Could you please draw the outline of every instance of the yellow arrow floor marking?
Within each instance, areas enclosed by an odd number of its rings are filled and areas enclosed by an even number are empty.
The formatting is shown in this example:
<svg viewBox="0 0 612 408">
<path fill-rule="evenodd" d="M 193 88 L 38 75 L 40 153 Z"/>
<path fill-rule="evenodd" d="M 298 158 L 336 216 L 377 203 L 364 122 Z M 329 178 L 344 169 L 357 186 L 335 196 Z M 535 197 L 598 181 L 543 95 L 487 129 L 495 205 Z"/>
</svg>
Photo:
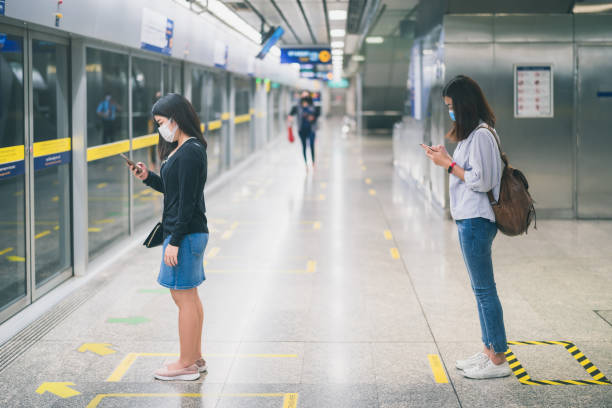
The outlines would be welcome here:
<svg viewBox="0 0 612 408">
<path fill-rule="evenodd" d="M 449 382 L 445 372 L 444 368 L 438 355 L 436 354 L 428 354 L 428 358 L 433 374 L 434 374 L 434 378 L 437 383 L 447 383 Z"/>
<path fill-rule="evenodd" d="M 35 235 L 35 239 L 38 239 L 50 234 L 51 234 L 51 231 L 49 230 L 45 230 L 40 233 Z"/>
<path fill-rule="evenodd" d="M 177 353 L 129 353 L 121 362 L 106 380 L 106 382 L 119 382 L 137 359 L 139 357 L 175 357 L 180 355 Z M 250 354 L 231 354 L 204 354 L 204 357 L 209 358 L 297 358 L 298 354 L 264 354 L 260 353 Z"/>
<path fill-rule="evenodd" d="M 223 240 L 227 240 L 231 238 L 234 232 L 234 230 L 228 230 L 223 233 L 222 238 Z"/>
<path fill-rule="evenodd" d="M 390 230 L 385 230 L 384 232 L 384 236 L 386 240 L 392 240 L 393 238 L 392 234 Z"/>
<path fill-rule="evenodd" d="M 68 398 L 77 395 L 81 394 L 80 392 L 68 387 L 76 385 L 72 382 L 45 382 L 39 386 L 39 388 L 35 391 L 39 394 L 44 394 L 45 392 L 49 392 L 54 394 L 62 398 Z"/>
<path fill-rule="evenodd" d="M 84 343 L 77 351 L 82 352 L 90 351 L 94 353 L 102 356 L 115 353 L 117 352 L 109 347 L 113 346 L 109 343 Z"/>
<path fill-rule="evenodd" d="M 173 397 L 194 398 L 217 397 L 250 398 L 259 397 L 264 398 L 279 397 L 283 397 L 283 408 L 297 408 L 298 394 L 296 393 L 237 393 L 233 394 L 227 393 L 216 394 L 212 393 L 208 394 L 204 393 L 111 393 L 107 394 L 97 394 L 88 404 L 85 408 L 96 408 L 104 398 L 152 398 Z"/>
<path fill-rule="evenodd" d="M 108 186 L 108 183 L 104 182 L 105 183 L 99 183 L 97 186 L 98 189 L 100 189 L 104 188 Z"/>
<path fill-rule="evenodd" d="M 57 225 L 53 227 L 53 230 L 58 231 L 60 229 L 59 225 Z"/>
<path fill-rule="evenodd" d="M 58 202 L 59 200 L 59 196 L 55 196 L 53 197 L 52 197 L 51 201 L 54 202 Z"/>
<path fill-rule="evenodd" d="M 101 230 L 101 228 L 91 227 L 89 227 L 88 230 L 88 232 L 100 232 Z"/>
<path fill-rule="evenodd" d="M 11 247 L 7 248 L 6 248 L 0 251 L 0 256 L 12 251 L 13 251 L 13 248 Z"/>
</svg>

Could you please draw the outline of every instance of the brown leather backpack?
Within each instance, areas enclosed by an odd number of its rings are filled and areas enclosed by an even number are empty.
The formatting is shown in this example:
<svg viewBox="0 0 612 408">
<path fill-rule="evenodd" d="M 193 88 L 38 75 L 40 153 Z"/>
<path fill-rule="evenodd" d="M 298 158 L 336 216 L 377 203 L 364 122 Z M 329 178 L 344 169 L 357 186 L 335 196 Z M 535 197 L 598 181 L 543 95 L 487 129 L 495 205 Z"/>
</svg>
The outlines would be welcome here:
<svg viewBox="0 0 612 408">
<path fill-rule="evenodd" d="M 525 176 L 521 171 L 510 166 L 506 154 L 502 152 L 500 141 L 494 130 L 487 126 L 482 126 L 491 132 L 495 139 L 504 165 L 501 178 L 499 200 L 495 200 L 492 190 L 486 193 L 490 202 L 495 215 L 497 227 L 504 234 L 510 236 L 516 236 L 527 232 L 532 220 L 535 220 L 534 228 L 537 229 L 536 211 L 534 205 L 535 202 L 528 191 L 529 185 Z"/>
</svg>

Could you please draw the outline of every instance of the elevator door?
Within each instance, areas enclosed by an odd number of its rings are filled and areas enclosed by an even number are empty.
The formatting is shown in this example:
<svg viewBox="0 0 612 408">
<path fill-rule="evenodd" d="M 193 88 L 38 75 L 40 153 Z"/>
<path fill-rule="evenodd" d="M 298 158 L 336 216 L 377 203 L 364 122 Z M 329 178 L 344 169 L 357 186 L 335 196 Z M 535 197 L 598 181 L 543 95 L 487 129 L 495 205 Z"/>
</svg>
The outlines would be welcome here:
<svg viewBox="0 0 612 408">
<path fill-rule="evenodd" d="M 579 218 L 612 218 L 612 166 L 610 162 L 612 155 L 612 144 L 610 143 L 612 135 L 612 71 L 612 46 L 581 46 L 578 52 L 578 107 L 577 120 L 578 142 L 577 167 L 577 210 Z"/>
</svg>

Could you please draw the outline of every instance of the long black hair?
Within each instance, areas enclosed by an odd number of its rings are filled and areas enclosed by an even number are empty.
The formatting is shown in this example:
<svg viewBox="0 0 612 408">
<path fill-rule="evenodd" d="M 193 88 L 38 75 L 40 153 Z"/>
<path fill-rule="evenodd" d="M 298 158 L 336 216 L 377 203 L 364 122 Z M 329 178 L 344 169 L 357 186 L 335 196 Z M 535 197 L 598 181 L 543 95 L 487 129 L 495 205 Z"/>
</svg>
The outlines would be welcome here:
<svg viewBox="0 0 612 408">
<path fill-rule="evenodd" d="M 159 115 L 173 120 L 182 132 L 189 136 L 196 137 L 205 148 L 208 145 L 201 131 L 201 123 L 192 105 L 187 99 L 180 95 L 175 93 L 171 93 L 162 97 L 153 105 L 151 113 L 154 116 Z M 176 148 L 178 142 L 174 142 L 170 143 L 166 142 L 160 134 L 158 146 L 158 154 L 161 161 L 165 160 L 172 150 Z"/>
<path fill-rule="evenodd" d="M 443 97 L 448 97 L 452 99 L 453 110 L 456 119 L 451 130 L 446 136 L 453 141 L 460 141 L 468 138 L 471 132 L 483 121 L 491 127 L 495 126 L 496 118 L 483 93 L 479 85 L 472 79 L 463 75 L 458 75 L 446 84 L 443 90 Z"/>
</svg>

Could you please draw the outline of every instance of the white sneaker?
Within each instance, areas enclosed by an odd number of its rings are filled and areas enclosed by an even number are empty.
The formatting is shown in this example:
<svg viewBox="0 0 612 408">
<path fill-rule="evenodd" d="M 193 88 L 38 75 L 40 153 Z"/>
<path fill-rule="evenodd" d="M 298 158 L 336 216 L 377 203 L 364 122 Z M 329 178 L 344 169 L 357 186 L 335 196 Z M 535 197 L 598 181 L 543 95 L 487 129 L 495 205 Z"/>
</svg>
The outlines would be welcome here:
<svg viewBox="0 0 612 408">
<path fill-rule="evenodd" d="M 484 363 L 489 359 L 484 353 L 480 352 L 476 354 L 463 360 L 456 360 L 456 368 L 460 370 L 464 370 L 475 367 L 482 363 Z"/>
<path fill-rule="evenodd" d="M 463 374 L 466 378 L 477 379 L 487 379 L 504 377 L 509 376 L 512 372 L 507 361 L 502 364 L 498 365 L 494 364 L 489 358 L 487 361 L 474 367 L 466 369 Z"/>
</svg>

